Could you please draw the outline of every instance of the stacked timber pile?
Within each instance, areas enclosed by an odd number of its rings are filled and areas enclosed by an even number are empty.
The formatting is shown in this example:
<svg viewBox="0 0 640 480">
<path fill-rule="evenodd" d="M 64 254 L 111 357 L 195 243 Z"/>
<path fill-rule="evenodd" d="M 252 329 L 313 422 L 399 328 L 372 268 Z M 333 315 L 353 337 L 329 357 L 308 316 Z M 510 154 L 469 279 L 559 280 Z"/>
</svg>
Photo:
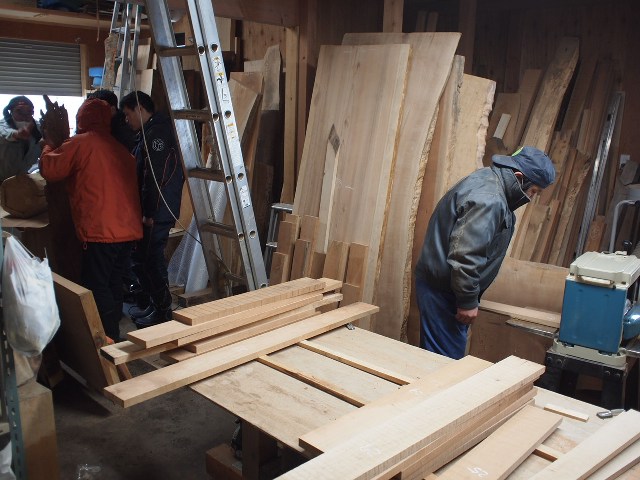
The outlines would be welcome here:
<svg viewBox="0 0 640 480">
<path fill-rule="evenodd" d="M 570 412 L 552 405 L 545 405 L 544 409 L 531 405 L 536 392 L 532 385 L 545 368 L 513 356 L 493 365 L 473 357 L 465 357 L 438 370 L 436 374 L 409 384 L 298 438 L 300 446 L 318 456 L 283 475 L 280 479 L 335 478 L 346 479 L 419 479 L 506 478 L 533 453 L 547 460 L 537 463 L 526 478 L 587 478 L 609 478 L 632 467 L 637 461 L 640 433 L 640 413 L 631 410 L 602 427 L 598 431 L 564 454 L 542 444 L 564 421 L 557 413 L 575 418 L 581 412 Z"/>
<path fill-rule="evenodd" d="M 489 114 L 495 89 L 495 82 L 463 74 L 464 58 L 455 56 L 460 33 L 371 33 L 367 34 L 346 34 L 342 46 L 322 46 L 320 53 L 293 210 L 296 215 L 318 217 L 318 225 L 311 255 L 327 253 L 333 242 L 368 246 L 363 267 L 365 274 L 361 285 L 362 301 L 378 304 L 381 312 L 373 318 L 370 328 L 392 338 L 406 337 L 406 324 L 410 300 L 414 226 L 425 225 L 437 199 L 455 182 L 481 165 Z M 417 243 L 421 244 L 424 234 L 416 229 Z M 291 254 L 294 259 L 298 245 L 297 241 Z"/>
<path fill-rule="evenodd" d="M 639 165 L 632 160 L 621 170 L 617 158 L 617 143 L 625 96 L 615 90 L 615 69 L 612 61 L 599 59 L 590 52 L 579 53 L 579 39 L 566 37 L 560 40 L 555 56 L 544 72 L 533 69 L 525 70 L 517 93 L 498 93 L 489 128 L 489 153 L 511 153 L 521 145 L 531 145 L 549 153 L 557 172 L 556 182 L 537 199 L 519 214 L 519 224 L 510 254 L 514 258 L 567 267 L 581 252 L 608 249 L 613 220 L 613 209 L 618 201 L 624 197 L 626 186 L 638 180 Z M 622 239 L 633 239 L 631 213 L 618 227 L 622 230 L 615 247 L 620 249 Z M 608 123 L 611 123 L 608 143 L 606 139 Z M 491 158 L 488 153 L 484 160 L 487 165 Z"/>
<path fill-rule="evenodd" d="M 304 278 L 232 297 L 183 309 L 174 313 L 175 320 L 127 334 L 129 340 L 101 348 L 102 356 L 117 366 L 133 360 L 160 353 L 165 360 L 177 363 L 105 388 L 106 396 L 125 408 L 167 392 L 203 379 L 317 335 L 375 313 L 378 309 L 372 305 L 356 303 L 320 314 L 319 308 L 341 301 L 342 295 L 334 292 L 342 287 L 341 282 L 327 279 L 318 280 Z"/>
</svg>

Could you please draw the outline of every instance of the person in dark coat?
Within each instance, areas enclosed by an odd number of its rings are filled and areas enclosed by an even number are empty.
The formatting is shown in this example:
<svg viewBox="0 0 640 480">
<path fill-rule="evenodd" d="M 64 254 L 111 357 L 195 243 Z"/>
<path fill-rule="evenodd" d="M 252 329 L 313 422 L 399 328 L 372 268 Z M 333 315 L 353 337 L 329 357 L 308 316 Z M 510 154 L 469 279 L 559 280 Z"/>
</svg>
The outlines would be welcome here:
<svg viewBox="0 0 640 480">
<path fill-rule="evenodd" d="M 130 128 L 138 132 L 138 140 L 133 152 L 136 159 L 138 181 L 142 210 L 143 238 L 136 246 L 132 257 L 134 273 L 138 276 L 143 292 L 138 301 L 137 309 L 132 309 L 131 316 L 139 328 L 156 324 L 171 319 L 171 296 L 168 286 L 168 276 L 164 253 L 170 231 L 179 215 L 184 179 L 183 170 L 171 120 L 164 114 L 156 112 L 152 99 L 145 93 L 136 90 L 121 99 L 120 107 Z"/>
<path fill-rule="evenodd" d="M 495 279 L 507 251 L 515 226 L 515 210 L 530 201 L 532 197 L 554 182 L 555 172 L 551 159 L 541 151 L 532 147 L 523 147 L 511 156 L 496 155 L 492 157 L 493 165 L 476 171 L 461 180 L 444 195 L 437 205 L 430 220 L 415 274 L 417 299 L 421 317 L 420 346 L 430 351 L 456 359 L 464 357 L 468 329 L 477 316 L 480 297 Z"/>
</svg>

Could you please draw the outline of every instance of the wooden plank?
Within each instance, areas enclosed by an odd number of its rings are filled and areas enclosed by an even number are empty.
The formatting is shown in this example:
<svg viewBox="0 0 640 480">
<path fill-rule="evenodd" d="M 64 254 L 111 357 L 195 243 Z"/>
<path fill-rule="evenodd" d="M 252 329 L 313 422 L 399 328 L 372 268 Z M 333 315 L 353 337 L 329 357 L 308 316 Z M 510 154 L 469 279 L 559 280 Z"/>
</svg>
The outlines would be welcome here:
<svg viewBox="0 0 640 480">
<path fill-rule="evenodd" d="M 345 282 L 355 285 L 362 285 L 364 277 L 367 271 L 366 259 L 368 255 L 368 246 L 366 245 L 355 243 L 350 243 L 345 277 Z"/>
<path fill-rule="evenodd" d="M 344 242 L 339 242 L 333 241 L 329 246 L 323 271 L 323 277 L 333 278 L 337 280 L 343 281 L 345 278 L 347 267 L 347 262 L 349 255 L 349 244 Z M 362 260 L 364 260 L 364 256 L 361 256 Z"/>
<path fill-rule="evenodd" d="M 263 307 L 278 301 L 294 298 L 298 296 L 321 291 L 326 286 L 322 283 L 314 283 L 314 279 L 305 278 L 279 285 L 258 290 L 187 308 L 175 313 L 185 326 L 195 326 L 215 320 L 225 318 L 233 314 L 259 307 Z"/>
<path fill-rule="evenodd" d="M 314 279 L 302 278 L 284 284 L 272 286 L 196 306 L 187 308 L 174 312 L 174 318 L 187 325 L 195 326 L 213 320 L 225 317 L 231 314 L 262 306 L 299 295 L 321 290 L 324 288 L 324 283 Z"/>
<path fill-rule="evenodd" d="M 476 15 L 477 5 L 477 0 L 459 0 L 459 19 L 458 28 L 462 35 L 461 41 L 457 52 L 466 59 L 464 69 L 464 73 L 469 74 L 473 73 L 474 44 L 475 40 Z"/>
<path fill-rule="evenodd" d="M 566 478 L 584 479 L 593 473 L 620 452 L 640 438 L 640 412 L 629 410 L 607 421 L 598 431 L 582 441 L 575 447 L 532 478 L 536 480 Z"/>
<path fill-rule="evenodd" d="M 589 419 L 589 414 L 575 410 L 570 409 L 560 406 L 548 403 L 544 406 L 544 410 L 546 410 L 557 414 L 583 422 L 587 422 Z"/>
<path fill-rule="evenodd" d="M 197 291 L 182 293 L 177 295 L 178 299 L 178 304 L 182 307 L 186 307 L 214 300 L 213 292 L 211 288 L 205 288 Z"/>
<path fill-rule="evenodd" d="M 590 226 L 587 239 L 585 244 L 584 251 L 602 251 L 605 228 L 606 228 L 606 220 L 605 216 L 601 215 L 597 215 L 592 222 Z"/>
<path fill-rule="evenodd" d="M 504 479 L 518 467 L 534 450 L 541 443 L 555 430 L 562 420 L 560 416 L 546 412 L 533 406 L 526 406 L 481 443 L 463 456 L 456 460 L 454 464 L 443 473 L 437 476 L 442 480 L 457 480 L 482 478 L 500 480 Z"/>
<path fill-rule="evenodd" d="M 251 128 L 251 124 L 255 119 L 259 104 L 258 99 L 258 94 L 251 89 L 245 86 L 236 80 L 230 79 L 228 83 L 230 93 L 232 98 L 238 133 L 242 143 L 249 137 L 244 135 L 246 129 Z"/>
<path fill-rule="evenodd" d="M 298 236 L 299 225 L 288 221 L 281 221 L 279 224 L 278 231 L 277 246 L 276 251 L 287 255 L 291 257 L 293 255 L 295 242 L 297 240 Z"/>
<path fill-rule="evenodd" d="M 498 138 L 502 140 L 511 119 L 511 114 L 503 113 L 499 116 L 499 120 L 494 132 L 493 135 L 494 138 Z"/>
<path fill-rule="evenodd" d="M 353 356 L 335 351 L 331 349 L 309 341 L 301 341 L 299 345 L 314 352 L 328 357 L 340 362 L 351 366 L 358 369 L 375 375 L 395 383 L 402 385 L 407 384 L 411 381 L 411 377 L 395 372 L 375 364 L 361 360 Z"/>
<path fill-rule="evenodd" d="M 262 355 L 267 354 L 357 319 L 361 316 L 377 312 L 377 307 L 365 304 L 356 304 L 301 321 L 204 354 L 189 360 L 157 370 L 109 387 L 104 390 L 107 397 L 124 407 L 128 407 L 175 389 L 203 379 L 247 362 Z"/>
<path fill-rule="evenodd" d="M 384 0 L 383 28 L 383 32 L 388 33 L 399 32 L 403 32 L 403 22 L 404 0 Z"/>
<path fill-rule="evenodd" d="M 319 278 L 323 276 L 323 272 L 326 256 L 326 254 L 315 251 L 313 251 L 311 255 L 311 260 L 309 266 L 308 272 L 308 276 L 312 278 Z"/>
<path fill-rule="evenodd" d="M 469 356 L 458 361 L 447 364 L 421 379 L 404 385 L 393 393 L 384 396 L 330 423 L 308 433 L 300 437 L 300 445 L 314 453 L 320 453 L 325 452 L 337 446 L 350 436 L 360 431 L 363 425 L 368 425 L 401 412 L 423 400 L 488 367 L 491 363 Z"/>
<path fill-rule="evenodd" d="M 103 357 L 115 365 L 120 365 L 138 359 L 170 350 L 177 347 L 177 344 L 168 343 L 147 349 L 130 341 L 124 341 L 112 345 L 108 345 L 101 348 L 100 352 Z"/>
<path fill-rule="evenodd" d="M 461 454 L 478 444 L 490 435 L 518 411 L 526 405 L 531 403 L 535 393 L 531 390 L 523 395 L 524 389 L 507 396 L 494 405 L 485 410 L 465 424 L 465 428 L 453 438 L 446 438 L 438 439 L 414 454 L 390 470 L 394 472 L 400 469 L 398 477 L 402 480 L 411 480 L 424 478 L 426 472 L 432 472 L 436 471 L 450 462 Z M 428 478 L 438 478 L 435 474 L 430 473 Z"/>
<path fill-rule="evenodd" d="M 563 97 L 571 79 L 578 59 L 579 47 L 579 39 L 572 37 L 564 37 L 560 41 L 552 61 L 546 71 L 530 116 L 522 141 L 523 145 L 535 147 L 543 151 L 548 151 Z"/>
<path fill-rule="evenodd" d="M 291 267 L 290 277 L 292 280 L 302 278 L 304 277 L 305 267 L 312 255 L 311 246 L 311 241 L 298 239 L 295 244 Z"/>
<path fill-rule="evenodd" d="M 311 293 L 275 302 L 266 306 L 261 306 L 248 310 L 241 311 L 212 321 L 193 326 L 189 326 L 176 322 L 169 321 L 159 325 L 141 330 L 129 332 L 127 336 L 133 342 L 146 348 L 153 347 L 165 343 L 176 341 L 178 346 L 230 330 L 242 325 L 246 325 L 280 313 L 290 311 L 317 301 L 323 297 L 320 293 Z"/>
<path fill-rule="evenodd" d="M 53 273 L 54 288 L 60 316 L 61 324 L 56 339 L 60 359 L 83 378 L 91 387 L 99 391 L 106 386 L 118 382 L 118 375 L 114 365 L 103 360 L 99 352 L 100 348 L 107 345 L 107 340 L 95 302 L 91 291 L 58 275 Z"/>
<path fill-rule="evenodd" d="M 376 301 L 381 308 L 380 317 L 406 317 L 405 304 L 409 301 L 403 297 L 410 291 L 411 273 L 411 256 L 413 241 L 413 227 L 419 212 L 416 198 L 421 188 L 434 126 L 438 102 L 449 74 L 448 67 L 451 63 L 460 37 L 459 33 L 423 33 L 401 34 L 371 33 L 351 33 L 344 36 L 344 44 L 362 44 L 407 43 L 411 45 L 412 51 L 405 95 L 405 104 L 413 107 L 403 109 L 401 122 L 402 128 L 399 133 L 389 211 L 394 213 L 387 216 Z M 360 285 L 358 281 L 347 279 L 348 283 Z M 423 85 L 430 85 L 427 95 Z M 355 243 L 368 244 L 367 240 Z"/>
<path fill-rule="evenodd" d="M 294 199 L 296 175 L 297 141 L 298 64 L 299 46 L 299 26 L 291 28 L 287 28 L 285 34 L 286 40 L 285 63 L 285 94 L 284 117 L 284 153 L 283 160 L 284 164 L 283 179 L 283 186 L 279 202 L 292 204 Z"/>
<path fill-rule="evenodd" d="M 480 303 L 480 309 L 505 315 L 514 318 L 551 327 L 559 328 L 560 322 L 560 314 L 558 314 L 525 308 L 509 305 L 482 299 Z"/>
<path fill-rule="evenodd" d="M 539 203 L 528 205 L 529 215 L 526 231 L 522 228 L 520 232 L 524 232 L 522 246 L 518 259 L 529 261 L 533 258 L 535 248 L 539 242 L 539 238 L 542 234 L 543 228 L 549 217 L 550 211 L 550 207 Z M 515 256 L 515 252 L 512 252 L 512 257 Z"/>
<path fill-rule="evenodd" d="M 500 92 L 495 95 L 495 101 L 489 121 L 488 133 L 493 139 L 498 138 L 495 134 L 497 130 L 500 120 L 503 115 L 508 115 L 511 119 L 502 137 L 502 141 L 496 141 L 488 142 L 483 161 L 483 166 L 490 166 L 492 163 L 492 156 L 495 154 L 510 154 L 513 150 L 513 141 L 515 128 L 516 124 L 520 117 L 519 111 L 521 103 L 520 93 L 506 93 Z"/>
<path fill-rule="evenodd" d="M 591 85 L 595 71 L 597 56 L 587 55 L 582 58 L 579 66 L 575 84 L 573 88 L 570 100 L 564 118 L 562 126 L 562 130 L 577 133 L 582 112 L 585 106 L 590 85 Z"/>
<path fill-rule="evenodd" d="M 361 301 L 363 297 L 363 290 L 361 286 L 355 285 L 350 284 L 345 282 L 342 287 L 342 292 L 344 296 L 343 300 L 341 303 L 342 306 L 347 305 Z"/>
<path fill-rule="evenodd" d="M 317 478 L 319 471 L 328 478 L 353 479 L 363 479 L 382 472 L 399 461 L 407 455 L 425 446 L 442 435 L 455 433 L 455 425 L 472 417 L 479 411 L 497 402 L 503 397 L 534 381 L 544 371 L 544 367 L 514 357 L 500 362 L 422 402 L 400 414 L 381 422 L 346 440 L 337 448 L 330 450 L 282 476 L 282 480 Z"/>
<path fill-rule="evenodd" d="M 590 480 L 611 480 L 617 478 L 624 478 L 619 476 L 639 463 L 640 463 L 640 441 L 637 441 L 620 453 L 591 475 L 589 477 Z"/>
<path fill-rule="evenodd" d="M 513 130 L 508 131 L 504 139 L 505 144 L 512 153 L 519 145 L 524 145 L 521 141 L 539 89 L 542 77 L 542 70 L 534 69 L 527 69 L 524 73 L 520 84 L 518 90 L 519 107 L 517 117 L 515 120 Z"/>
<path fill-rule="evenodd" d="M 539 235 L 530 260 L 534 262 L 545 262 L 548 256 L 548 250 L 552 247 L 550 246 L 552 235 L 556 230 L 560 215 L 559 209 L 560 207 L 560 200 L 554 199 L 550 201 L 548 216 L 542 226 L 542 230 Z"/>
<path fill-rule="evenodd" d="M 187 350 L 200 354 L 257 335 L 311 316 L 316 314 L 315 309 L 325 305 L 337 302 L 342 298 L 342 294 L 326 294 L 323 299 L 295 310 L 274 316 L 247 326 L 243 326 L 216 336 L 194 342 L 185 346 Z"/>
<path fill-rule="evenodd" d="M 290 276 L 291 264 L 291 257 L 285 253 L 275 252 L 272 255 L 270 275 L 269 278 L 269 285 L 276 285 L 288 281 Z"/>
<path fill-rule="evenodd" d="M 537 446 L 533 453 L 535 455 L 550 461 L 552 462 L 556 460 L 561 457 L 563 453 L 555 449 L 543 444 Z"/>
</svg>

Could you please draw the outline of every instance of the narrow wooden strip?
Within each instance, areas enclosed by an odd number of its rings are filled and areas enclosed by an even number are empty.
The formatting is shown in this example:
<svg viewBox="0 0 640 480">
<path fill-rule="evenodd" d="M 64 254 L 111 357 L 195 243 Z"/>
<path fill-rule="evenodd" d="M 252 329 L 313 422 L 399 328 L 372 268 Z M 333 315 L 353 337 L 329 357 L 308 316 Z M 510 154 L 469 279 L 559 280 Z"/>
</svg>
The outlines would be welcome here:
<svg viewBox="0 0 640 480">
<path fill-rule="evenodd" d="M 562 420 L 560 416 L 532 406 L 527 406 L 519 412 L 478 445 L 458 459 L 444 473 L 439 475 L 440 480 L 451 480 L 476 479 L 480 477 L 487 480 L 503 480 L 519 466 L 534 450 L 543 441 L 554 432 Z"/>
<path fill-rule="evenodd" d="M 580 421 L 586 422 L 590 419 L 589 415 L 583 412 L 578 411 L 566 408 L 556 405 L 547 403 L 544 407 L 544 410 L 551 412 L 570 418 Z"/>
<path fill-rule="evenodd" d="M 398 474 L 399 479 L 409 479 L 418 478 L 422 479 L 425 474 L 435 471 L 474 446 L 490 435 L 514 414 L 528 404 L 532 404 L 535 393 L 529 384 L 521 389 L 503 398 L 496 404 L 479 413 L 460 427 L 454 436 L 442 437 L 437 439 L 414 454 L 409 456 L 389 470 L 374 479 L 388 478 L 389 474 Z"/>
<path fill-rule="evenodd" d="M 141 346 L 128 341 L 124 341 L 115 344 L 102 347 L 100 351 L 101 355 L 115 365 L 119 365 L 138 359 L 170 350 L 178 346 L 174 343 L 168 343 L 147 349 Z"/>
<path fill-rule="evenodd" d="M 311 258 L 308 270 L 306 274 L 312 278 L 319 278 L 323 276 L 323 271 L 326 257 L 325 253 L 318 252 L 316 251 L 312 251 Z"/>
<path fill-rule="evenodd" d="M 491 363 L 468 355 L 461 360 L 445 365 L 421 379 L 402 386 L 396 392 L 369 403 L 363 407 L 300 437 L 299 445 L 315 453 L 321 453 L 327 451 L 341 443 L 347 437 L 361 429 L 362 425 L 369 425 L 381 418 L 387 418 L 402 411 L 456 383 L 481 371 L 491 365 Z"/>
<path fill-rule="evenodd" d="M 362 286 L 364 282 L 363 279 L 366 274 L 366 261 L 368 254 L 368 246 L 366 245 L 355 243 L 350 243 L 347 265 L 347 269 L 345 277 L 345 282 L 355 285 Z"/>
<path fill-rule="evenodd" d="M 511 119 L 511 115 L 507 113 L 502 113 L 499 120 L 494 133 L 492 137 L 501 139 L 503 138 L 507 128 Z"/>
<path fill-rule="evenodd" d="M 563 453 L 553 448 L 543 444 L 539 444 L 533 452 L 533 454 L 542 458 L 548 460 L 552 462 L 556 460 L 561 457 Z"/>
<path fill-rule="evenodd" d="M 127 337 L 133 342 L 147 348 L 169 342 L 178 341 L 178 346 L 188 343 L 247 324 L 315 302 L 322 298 L 321 293 L 312 293 L 273 303 L 263 307 L 258 307 L 242 312 L 235 313 L 209 322 L 193 326 L 189 326 L 176 322 L 170 321 L 159 325 L 128 333 Z"/>
<path fill-rule="evenodd" d="M 400 373 L 391 371 L 380 366 L 365 362 L 355 357 L 334 350 L 318 344 L 314 342 L 305 340 L 298 344 L 302 347 L 346 364 L 390 381 L 397 384 L 402 385 L 410 383 L 414 378 Z"/>
<path fill-rule="evenodd" d="M 310 337 L 315 336 L 352 321 L 364 315 L 369 315 L 378 311 L 377 307 L 362 303 L 346 307 L 307 319 L 207 353 L 186 361 L 157 370 L 109 387 L 104 390 L 106 396 L 123 407 L 128 407 L 234 367 L 256 358 L 296 343 Z"/>
<path fill-rule="evenodd" d="M 504 315 L 534 323 L 552 327 L 559 328 L 560 324 L 560 314 L 556 314 L 551 312 L 545 312 L 504 304 L 483 299 L 480 303 L 480 309 Z"/>
<path fill-rule="evenodd" d="M 295 242 L 297 238 L 298 230 L 298 225 L 287 221 L 281 221 L 279 224 L 276 252 L 292 256 Z"/>
<path fill-rule="evenodd" d="M 324 282 L 326 288 L 322 289 L 323 293 L 340 290 L 343 284 L 342 281 L 336 280 L 337 279 L 326 278 L 324 277 L 317 280 Z"/>
<path fill-rule="evenodd" d="M 608 421 L 596 432 L 584 440 L 572 449 L 532 478 L 536 480 L 568 478 L 577 479 L 583 479 L 588 477 L 631 444 L 640 439 L 640 412 L 629 410 Z"/>
<path fill-rule="evenodd" d="M 308 259 L 311 255 L 311 242 L 307 240 L 298 239 L 295 243 L 294 253 L 292 259 L 290 277 L 293 280 L 298 279 L 304 276 L 304 272 L 307 264 Z"/>
<path fill-rule="evenodd" d="M 369 478 L 384 471 L 442 435 L 454 435 L 458 425 L 499 401 L 504 397 L 535 381 L 544 372 L 544 367 L 515 357 L 510 357 L 424 401 L 400 414 L 379 423 L 348 439 L 337 448 L 328 451 L 280 477 L 284 480 L 318 478 L 320 472 L 326 478 L 334 478 L 344 480 Z"/>
<path fill-rule="evenodd" d="M 272 286 L 200 305 L 175 311 L 173 317 L 177 320 L 188 325 L 195 325 L 246 310 L 314 291 L 321 290 L 325 286 L 316 280 L 308 278 L 300 278 L 294 281 Z"/>
<path fill-rule="evenodd" d="M 305 383 L 358 407 L 365 405 L 366 401 L 364 398 L 360 398 L 352 393 L 347 391 L 335 384 L 311 376 L 302 371 L 268 356 L 260 356 L 257 360 L 261 363 L 284 373 Z"/>
<path fill-rule="evenodd" d="M 278 252 L 274 252 L 272 256 L 269 280 L 269 285 L 276 285 L 289 280 L 291 264 L 291 257 L 286 254 Z"/>
</svg>

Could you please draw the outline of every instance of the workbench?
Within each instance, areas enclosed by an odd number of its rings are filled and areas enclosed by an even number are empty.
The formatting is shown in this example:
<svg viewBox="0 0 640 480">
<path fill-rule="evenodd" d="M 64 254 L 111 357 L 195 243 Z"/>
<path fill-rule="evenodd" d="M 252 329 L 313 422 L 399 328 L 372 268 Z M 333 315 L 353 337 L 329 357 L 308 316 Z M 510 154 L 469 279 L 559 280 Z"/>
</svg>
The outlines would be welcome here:
<svg viewBox="0 0 640 480">
<path fill-rule="evenodd" d="M 313 456 L 298 445 L 299 437 L 338 418 L 362 405 L 393 392 L 402 384 L 422 378 L 455 360 L 449 359 L 395 340 L 359 328 L 351 329 L 341 327 L 303 343 L 268 355 L 273 364 L 286 366 L 290 374 L 285 374 L 262 361 L 254 361 L 193 384 L 191 388 L 243 421 L 242 478 L 258 478 L 260 467 L 274 454 L 275 440 L 288 449 L 305 457 Z M 543 444 L 563 454 L 606 423 L 595 415 L 601 408 L 549 391 L 539 389 L 535 398 L 536 405 L 542 407 L 549 403 L 590 415 L 587 422 L 564 418 L 558 429 Z M 547 459 L 532 454 L 509 478 L 514 479 L 527 479 L 550 463 Z M 640 466 L 636 466 L 620 478 L 640 478 Z M 306 383 L 291 376 L 292 369 L 298 378 L 306 378 Z M 348 363 L 360 365 L 358 369 L 351 367 Z M 289 466 L 295 466 L 295 459 Z"/>
</svg>

